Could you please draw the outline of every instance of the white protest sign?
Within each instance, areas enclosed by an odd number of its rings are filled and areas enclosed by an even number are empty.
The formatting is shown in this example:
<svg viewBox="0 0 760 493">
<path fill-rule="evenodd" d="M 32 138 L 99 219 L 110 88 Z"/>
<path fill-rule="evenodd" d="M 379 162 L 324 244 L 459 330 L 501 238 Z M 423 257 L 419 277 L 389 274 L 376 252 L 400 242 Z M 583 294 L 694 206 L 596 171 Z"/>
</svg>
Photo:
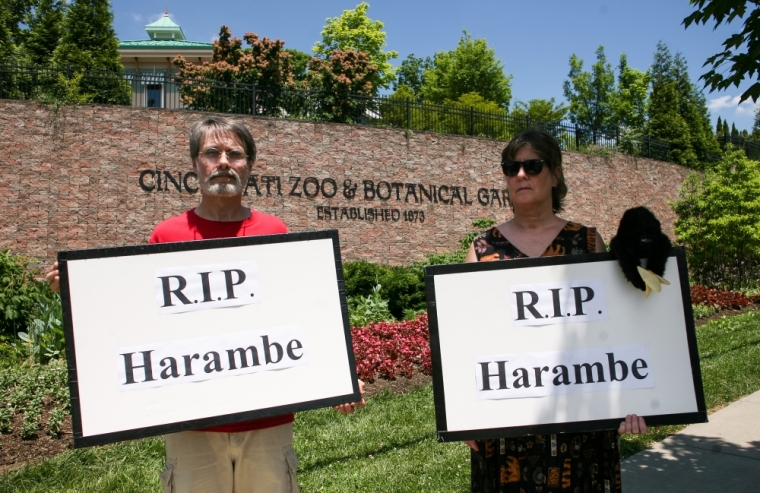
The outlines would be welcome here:
<svg viewBox="0 0 760 493">
<path fill-rule="evenodd" d="M 89 446 L 290 413 L 358 401 L 359 395 L 344 292 L 337 230 L 64 252 L 59 255 L 75 446 Z"/>
<path fill-rule="evenodd" d="M 464 440 L 617 428 L 621 418 L 630 413 L 645 416 L 649 425 L 692 423 L 706 420 L 706 416 L 684 253 L 675 248 L 667 262 L 664 277 L 672 283 L 647 297 L 626 280 L 617 262 L 608 254 L 591 254 L 426 267 L 437 427 L 440 440 Z"/>
</svg>

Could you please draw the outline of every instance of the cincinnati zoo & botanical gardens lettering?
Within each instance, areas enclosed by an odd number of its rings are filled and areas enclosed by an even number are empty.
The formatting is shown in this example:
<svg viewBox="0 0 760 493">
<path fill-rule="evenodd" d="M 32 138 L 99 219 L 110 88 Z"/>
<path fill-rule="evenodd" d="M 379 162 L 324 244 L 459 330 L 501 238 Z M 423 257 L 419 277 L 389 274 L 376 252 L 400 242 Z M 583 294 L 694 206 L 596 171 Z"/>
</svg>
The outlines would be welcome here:
<svg viewBox="0 0 760 493">
<path fill-rule="evenodd" d="M 319 199 L 341 199 L 355 204 L 357 200 L 368 207 L 350 206 L 343 207 L 325 206 L 316 206 L 317 218 L 325 220 L 349 220 L 425 222 L 424 210 L 388 208 L 391 204 L 423 206 L 427 205 L 496 207 L 501 208 L 509 206 L 507 190 L 499 188 L 474 187 L 458 184 L 411 183 L 391 180 L 345 179 L 252 174 L 249 178 L 243 195 L 255 197 L 268 196 L 280 196 L 288 200 Z M 198 192 L 197 175 L 192 172 L 146 169 L 139 173 L 138 183 L 143 192 L 173 192 L 193 194 Z M 383 207 L 372 207 L 376 204 Z"/>
</svg>

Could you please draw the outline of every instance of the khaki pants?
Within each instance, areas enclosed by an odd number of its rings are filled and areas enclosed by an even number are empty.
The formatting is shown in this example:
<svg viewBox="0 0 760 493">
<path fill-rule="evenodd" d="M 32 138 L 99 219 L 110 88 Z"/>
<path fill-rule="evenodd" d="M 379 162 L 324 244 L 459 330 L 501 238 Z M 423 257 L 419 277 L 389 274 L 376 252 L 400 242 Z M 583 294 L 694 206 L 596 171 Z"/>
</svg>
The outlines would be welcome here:
<svg viewBox="0 0 760 493">
<path fill-rule="evenodd" d="M 199 432 L 191 431 L 166 435 L 166 466 L 160 476 L 166 493 L 299 493 L 295 474 L 298 461 L 292 446 L 293 423 L 275 427 L 238 433 Z"/>
</svg>

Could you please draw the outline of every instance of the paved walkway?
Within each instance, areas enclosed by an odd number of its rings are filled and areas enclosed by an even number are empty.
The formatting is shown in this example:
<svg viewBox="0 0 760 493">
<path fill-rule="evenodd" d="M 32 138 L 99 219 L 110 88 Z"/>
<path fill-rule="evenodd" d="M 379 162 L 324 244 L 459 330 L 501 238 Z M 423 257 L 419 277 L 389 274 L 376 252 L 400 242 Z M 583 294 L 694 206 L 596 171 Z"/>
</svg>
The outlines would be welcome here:
<svg viewBox="0 0 760 493">
<path fill-rule="evenodd" d="M 652 447 L 630 457 L 622 462 L 622 481 L 624 493 L 683 492 L 693 493 L 706 492 L 731 493 L 760 492 L 760 391 L 740 400 L 709 416 L 709 422 L 690 426 Z"/>
</svg>

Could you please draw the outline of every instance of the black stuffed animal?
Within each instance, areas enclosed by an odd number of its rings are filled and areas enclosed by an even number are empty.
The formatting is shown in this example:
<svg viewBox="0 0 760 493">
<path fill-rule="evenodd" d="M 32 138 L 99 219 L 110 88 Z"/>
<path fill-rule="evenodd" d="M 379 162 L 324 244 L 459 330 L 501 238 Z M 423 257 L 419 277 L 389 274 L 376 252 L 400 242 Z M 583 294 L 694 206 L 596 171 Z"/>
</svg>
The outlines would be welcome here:
<svg viewBox="0 0 760 493">
<path fill-rule="evenodd" d="M 626 278 L 637 288 L 645 292 L 648 298 L 651 290 L 660 292 L 660 284 L 670 284 L 662 278 L 671 244 L 669 238 L 662 232 L 659 220 L 646 207 L 640 206 L 626 211 L 621 219 L 617 234 L 610 242 L 610 250 L 618 261 Z M 639 261 L 646 257 L 646 270 L 641 268 Z"/>
</svg>

